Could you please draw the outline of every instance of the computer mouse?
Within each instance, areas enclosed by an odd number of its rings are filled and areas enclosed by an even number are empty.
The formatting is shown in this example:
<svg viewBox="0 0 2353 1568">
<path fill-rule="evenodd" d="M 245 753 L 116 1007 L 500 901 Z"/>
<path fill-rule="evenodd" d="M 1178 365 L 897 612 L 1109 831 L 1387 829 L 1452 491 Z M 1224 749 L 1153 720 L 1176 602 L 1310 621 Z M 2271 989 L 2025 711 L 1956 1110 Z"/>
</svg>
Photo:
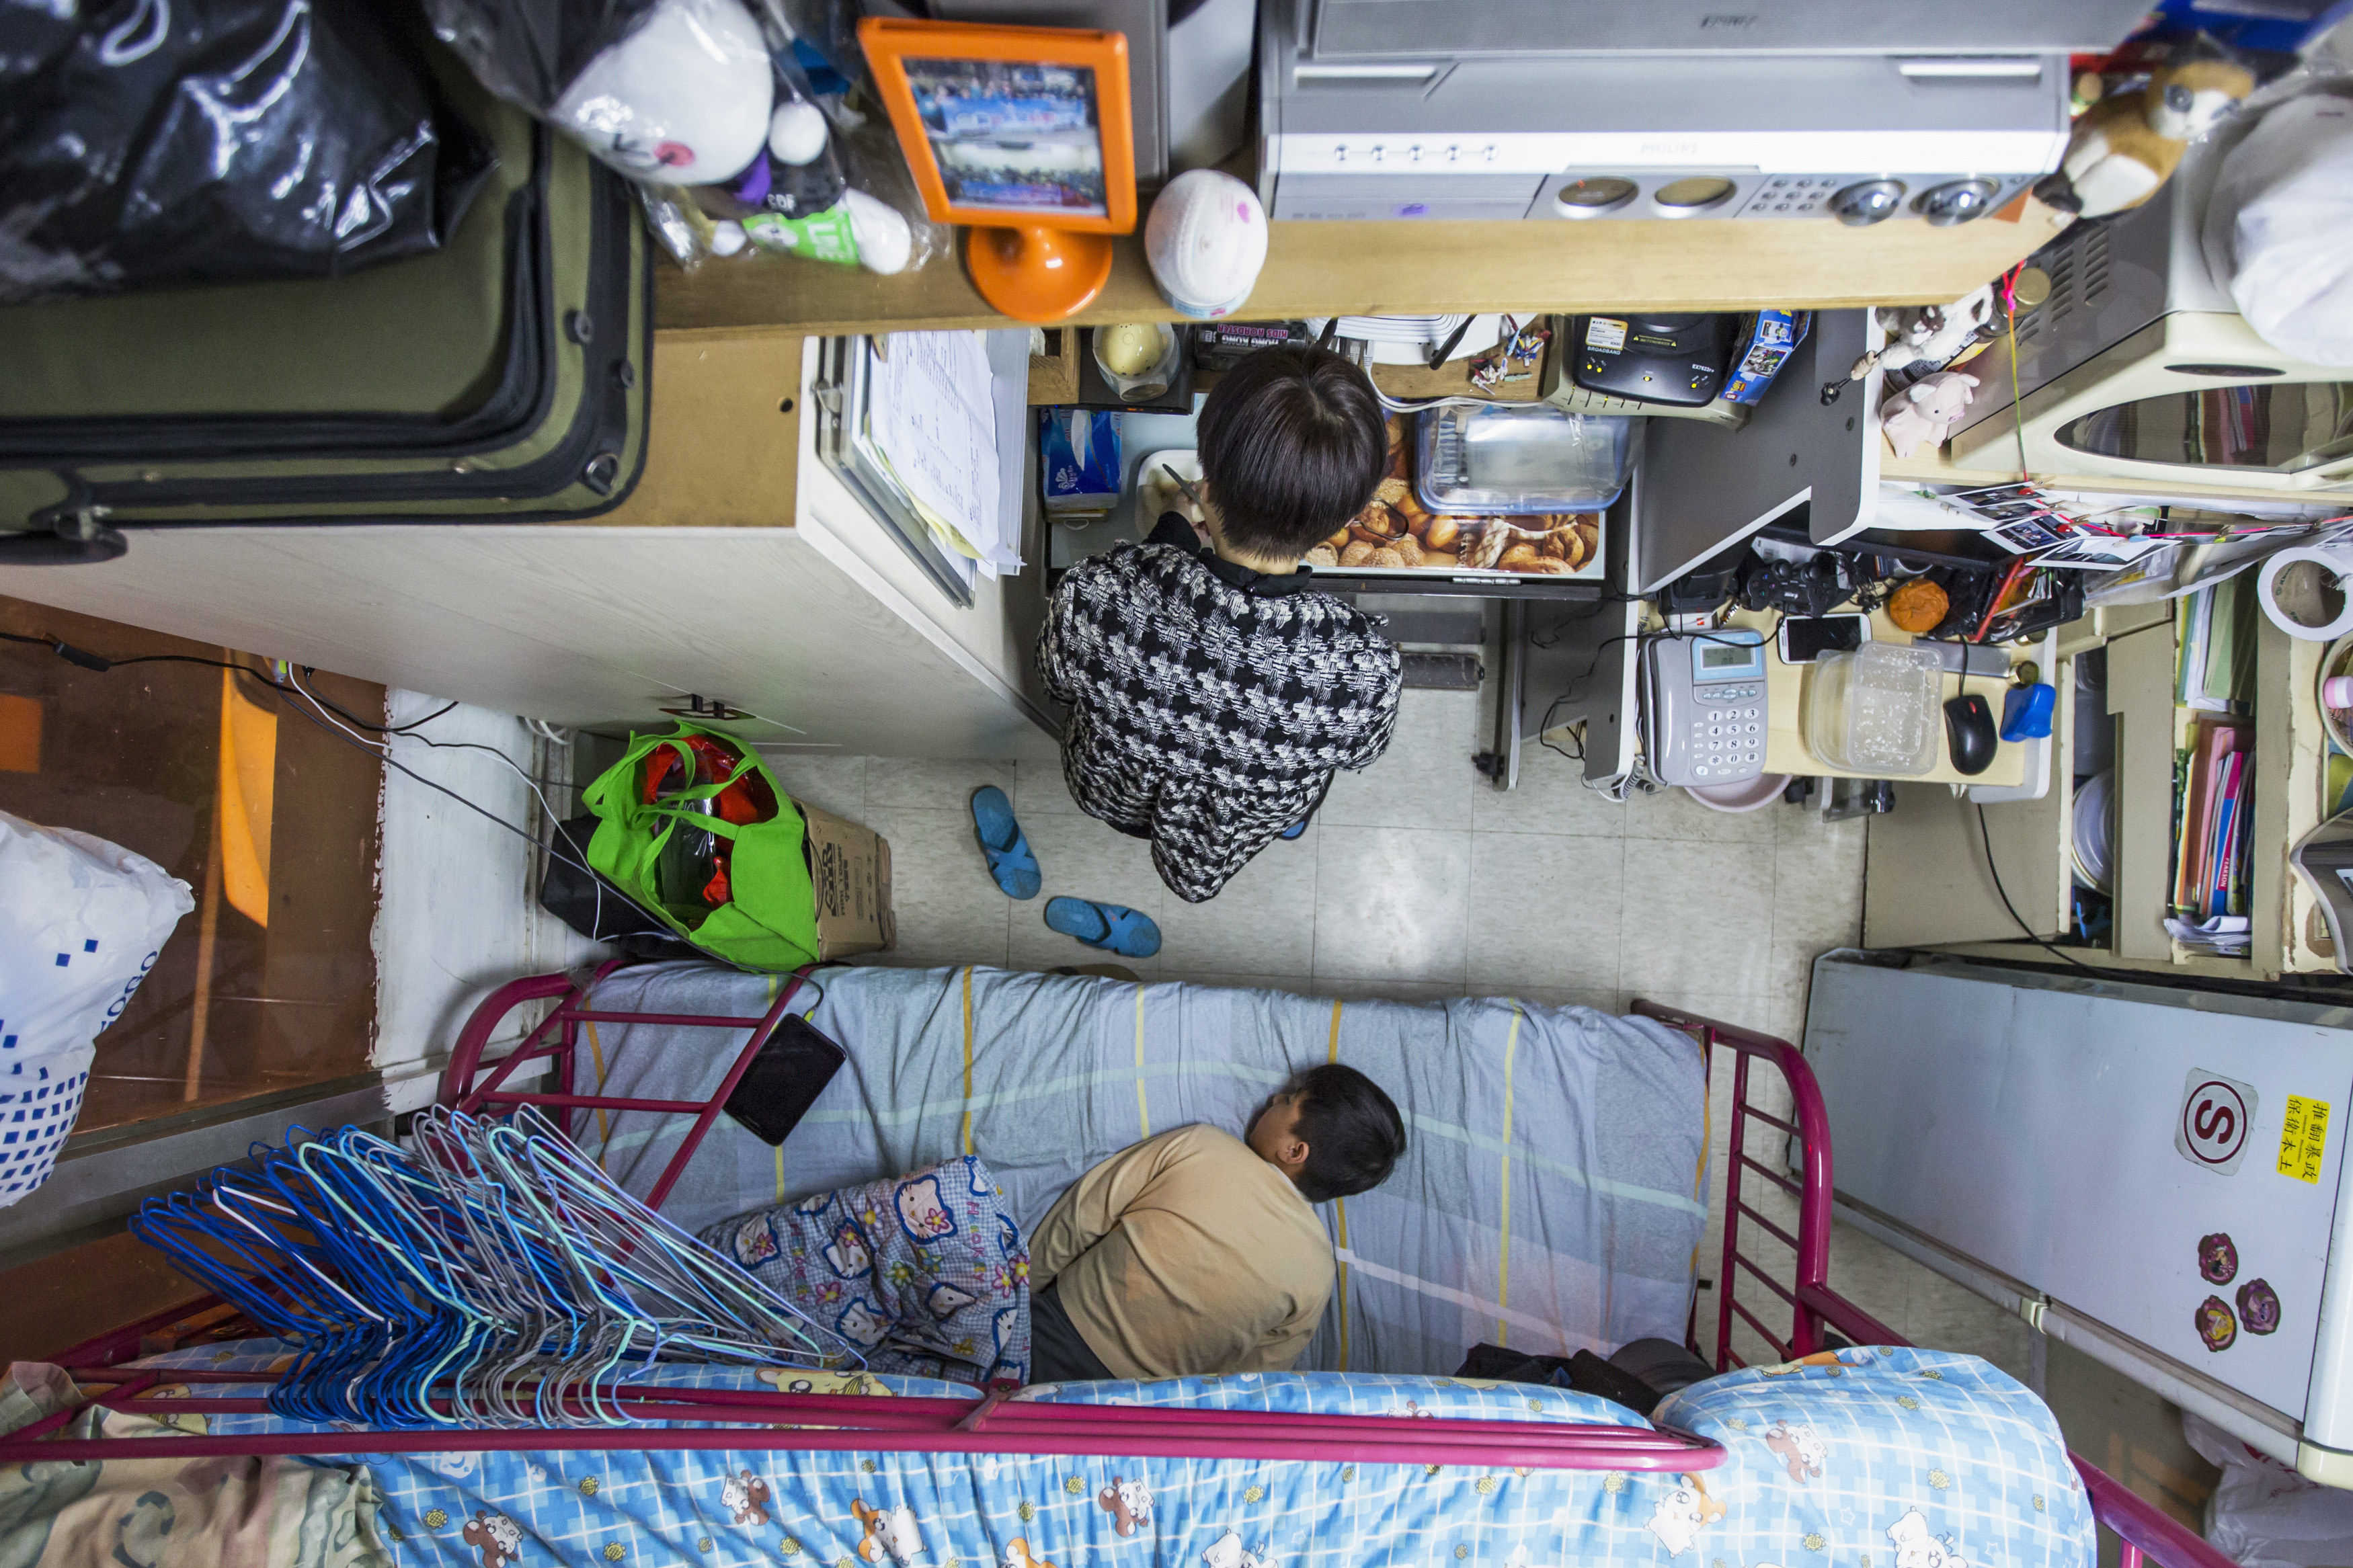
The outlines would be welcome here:
<svg viewBox="0 0 2353 1568">
<path fill-rule="evenodd" d="M 1995 757 L 1998 744 L 1998 727 L 1989 700 L 1980 694 L 1969 693 L 1952 698 L 1944 703 L 1948 755 L 1956 771 L 1969 777 L 1985 772 Z"/>
</svg>

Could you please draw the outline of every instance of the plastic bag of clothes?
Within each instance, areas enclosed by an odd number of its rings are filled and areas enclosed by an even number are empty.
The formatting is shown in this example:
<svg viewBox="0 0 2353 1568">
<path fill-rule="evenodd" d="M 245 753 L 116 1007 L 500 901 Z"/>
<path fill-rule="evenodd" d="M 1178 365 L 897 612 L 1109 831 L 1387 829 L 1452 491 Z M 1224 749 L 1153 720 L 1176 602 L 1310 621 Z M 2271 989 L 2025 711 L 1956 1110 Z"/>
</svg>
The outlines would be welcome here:
<svg viewBox="0 0 2353 1568">
<path fill-rule="evenodd" d="M 2272 346 L 2309 363 L 2330 366 L 2353 363 L 2353 99 L 2313 91 L 2274 106 L 2223 159 L 2206 213 L 2202 242 L 2211 271 L 2226 285 L 2249 325 Z"/>
<path fill-rule="evenodd" d="M 2206 1510 L 2207 1542 L 2247 1568 L 2308 1568 L 2353 1561 L 2353 1494 L 2310 1480 L 2195 1415 L 2183 1414 L 2184 1435 L 2193 1448 L 2222 1471 Z"/>
<path fill-rule="evenodd" d="M 775 87 L 767 41 L 744 0 L 425 0 L 435 28 L 491 89 L 573 135 L 608 164 L 638 180 L 685 185 L 727 181 L 754 161 L 768 139 Z"/>
<path fill-rule="evenodd" d="M 8 1010 L 0 1052 L 0 1208 L 14 1204 L 46 1180 L 78 1114 L 95 1055 L 94 1039 L 120 1016 L 180 920 L 195 904 L 187 886 L 143 857 L 83 833 L 40 826 L 0 813 L 0 984 Z"/>
<path fill-rule="evenodd" d="M 425 0 L 435 28 L 490 89 L 577 139 L 607 164 L 640 182 L 654 233 L 682 265 L 754 248 L 888 274 L 920 267 L 945 247 L 944 235 L 922 218 L 922 206 L 887 128 L 868 126 L 814 85 L 781 0 Z"/>
<path fill-rule="evenodd" d="M 0 302 L 201 281 L 338 276 L 370 264 L 434 249 L 453 230 L 489 165 L 488 149 L 440 100 L 419 49 L 430 42 L 372 0 L 47 0 L 0 5 Z"/>
</svg>

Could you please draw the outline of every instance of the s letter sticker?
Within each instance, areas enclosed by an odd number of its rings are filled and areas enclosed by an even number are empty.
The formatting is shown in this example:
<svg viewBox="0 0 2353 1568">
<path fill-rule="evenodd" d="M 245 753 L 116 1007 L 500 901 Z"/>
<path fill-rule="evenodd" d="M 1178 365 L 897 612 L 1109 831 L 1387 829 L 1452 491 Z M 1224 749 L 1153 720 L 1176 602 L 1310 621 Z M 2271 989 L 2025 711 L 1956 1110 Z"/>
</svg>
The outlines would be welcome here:
<svg viewBox="0 0 2353 1568">
<path fill-rule="evenodd" d="M 2258 1094 L 2252 1085 L 2194 1067 L 2188 1075 L 2174 1132 L 2174 1145 L 2182 1157 L 2201 1168 L 2224 1175 L 2234 1173 L 2242 1163 L 2258 1106 Z"/>
</svg>

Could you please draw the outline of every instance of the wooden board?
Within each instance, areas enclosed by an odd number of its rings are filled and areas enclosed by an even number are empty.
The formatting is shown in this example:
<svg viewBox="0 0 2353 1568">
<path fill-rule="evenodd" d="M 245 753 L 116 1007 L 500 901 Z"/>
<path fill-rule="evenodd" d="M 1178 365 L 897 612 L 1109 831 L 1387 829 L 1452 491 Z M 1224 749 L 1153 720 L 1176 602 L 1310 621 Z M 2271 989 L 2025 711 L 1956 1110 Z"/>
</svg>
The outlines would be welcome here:
<svg viewBox="0 0 2353 1568">
<path fill-rule="evenodd" d="M 1765 635 L 1769 718 L 1766 733 L 1765 772 L 1802 776 L 1878 777 L 1832 767 L 1809 750 L 1803 724 L 1807 696 L 1815 672 L 1812 666 L 1794 667 L 1781 662 L 1776 640 L 1779 617 L 1777 612 L 1736 609 L 1726 619 L 1731 626 L 1752 627 Z M 1998 742 L 1993 761 L 1980 775 L 1962 775 L 1952 766 L 1940 736 L 1937 759 L 1932 770 L 1911 782 L 1932 785 L 1949 795 L 1948 784 L 1971 784 L 1992 787 L 2016 787 L 2025 781 L 2025 746 L 2021 742 Z M 1895 627 L 1882 609 L 1872 615 L 1872 638 L 1907 647 L 1915 638 Z M 1978 677 L 1968 683 L 1969 689 L 1989 696 L 1999 711 L 2000 693 L 1990 678 Z M 1942 700 L 1961 694 L 1965 685 L 1960 675 L 1941 675 Z M 2014 663 L 2033 657 L 2035 644 L 2001 649 Z M 1851 603 L 1839 613 L 1852 612 Z"/>
<path fill-rule="evenodd" d="M 657 332 L 650 377 L 653 387 L 646 466 L 637 486 L 620 505 L 590 522 L 596 526 L 790 527 L 794 524 L 802 338 L 795 333 L 748 333 L 691 339 Z"/>
<path fill-rule="evenodd" d="M 1051 328 L 1045 330 L 1049 353 L 1030 355 L 1027 402 L 1031 405 L 1059 406 L 1075 403 L 1078 395 L 1079 368 L 1076 356 L 1078 335 L 1075 329 Z"/>
<path fill-rule="evenodd" d="M 1868 818 L 1862 940 L 1870 947 L 1901 947 L 1969 942 L 2024 942 L 2010 907 L 2042 937 L 2055 937 L 2064 927 L 2068 903 L 2072 758 L 2073 675 L 2072 663 L 2059 669 L 2053 733 L 2061 752 L 2052 759 L 2052 786 L 2042 799 L 1988 805 L 1981 828 L 1976 805 L 1939 785 L 1899 782 L 1895 812 Z M 2000 876 L 1999 885 L 1987 865 L 1989 841 Z"/>
<path fill-rule="evenodd" d="M 1730 310 L 1949 302 L 1995 277 L 2046 242 L 2068 219 L 2033 204 L 2014 222 L 1995 216 L 1947 229 L 1905 218 L 1853 229 L 1838 224 L 1691 219 L 1571 222 L 1275 222 L 1259 285 L 1236 317 L 1257 320 L 1409 311 L 1555 313 L 1627 309 Z M 1006 324 L 974 291 L 957 256 L 941 256 L 919 272 L 892 276 L 760 255 L 709 263 L 690 277 L 665 264 L 658 277 L 657 324 L 671 329 L 714 330 L 765 326 L 826 333 Z M 1178 318 L 1154 286 L 1137 235 L 1116 239 L 1112 276 L 1096 301 L 1071 319 L 1085 324 Z"/>
<path fill-rule="evenodd" d="M 2162 923 L 2170 908 L 2168 879 L 2173 842 L 2175 635 L 2171 622 L 2115 640 L 2108 646 L 2108 708 L 2121 721 L 2116 750 L 2116 836 L 2114 872 L 2114 948 L 2120 957 L 2169 961 L 2174 946 Z"/>
<path fill-rule="evenodd" d="M 1536 400 L 1539 379 L 1535 363 L 1511 366 L 1514 374 L 1525 370 L 1525 379 L 1503 383 L 1491 393 L 1479 393 L 1471 386 L 1471 369 L 1478 355 L 1450 360 L 1434 371 L 1424 365 L 1376 364 L 1368 367 L 1372 380 L 1384 392 L 1401 400 L 1445 396 L 1479 395 L 1499 403 L 1531 403 Z"/>
</svg>

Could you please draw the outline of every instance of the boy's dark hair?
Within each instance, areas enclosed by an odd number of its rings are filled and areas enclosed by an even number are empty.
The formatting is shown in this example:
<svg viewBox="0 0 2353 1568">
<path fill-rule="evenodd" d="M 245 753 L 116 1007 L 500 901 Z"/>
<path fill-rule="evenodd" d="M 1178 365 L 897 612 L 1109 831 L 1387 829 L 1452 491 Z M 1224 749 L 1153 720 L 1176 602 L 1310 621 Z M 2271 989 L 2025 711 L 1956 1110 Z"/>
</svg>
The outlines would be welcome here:
<svg viewBox="0 0 2353 1568">
<path fill-rule="evenodd" d="M 1302 1094 L 1296 1134 L 1310 1146 L 1307 1161 L 1296 1179 L 1297 1189 L 1313 1204 L 1367 1192 L 1385 1180 L 1406 1150 L 1406 1127 L 1394 1102 L 1373 1080 L 1351 1067 L 1326 1063 L 1295 1072 L 1280 1092 Z"/>
<path fill-rule="evenodd" d="M 1336 353 L 1309 345 L 1261 350 L 1247 356 L 1208 393 L 1198 420 L 1198 460 L 1229 542 L 1245 550 L 1270 554 L 1299 555 L 1333 533 L 1367 505 L 1383 477 L 1387 457 L 1386 415 L 1365 372 Z"/>
</svg>

